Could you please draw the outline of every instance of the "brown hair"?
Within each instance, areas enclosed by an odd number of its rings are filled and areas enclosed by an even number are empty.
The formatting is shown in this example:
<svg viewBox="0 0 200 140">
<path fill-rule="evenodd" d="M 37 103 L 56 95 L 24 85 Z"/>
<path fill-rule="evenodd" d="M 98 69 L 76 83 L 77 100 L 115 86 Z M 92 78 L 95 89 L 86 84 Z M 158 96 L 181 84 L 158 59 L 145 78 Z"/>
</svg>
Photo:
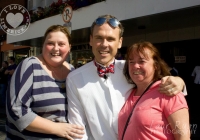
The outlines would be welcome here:
<svg viewBox="0 0 200 140">
<path fill-rule="evenodd" d="M 68 39 L 70 45 L 71 43 L 71 36 L 67 28 L 67 27 L 59 25 L 53 25 L 49 27 L 46 31 L 43 38 L 43 44 L 46 38 L 49 33 L 54 32 L 60 31 L 64 33 Z"/>
<path fill-rule="evenodd" d="M 118 26 L 120 30 L 120 35 L 119 33 L 120 36 L 118 37 L 122 37 L 123 36 L 124 28 L 120 22 L 119 23 L 119 25 Z M 116 17 L 115 17 L 111 15 L 102 15 L 97 18 L 106 18 L 107 19 L 114 18 L 118 20 L 119 21 Z M 95 24 L 96 25 L 95 21 L 97 20 L 95 20 L 90 28 L 91 34 L 92 36 L 94 28 Z M 106 21 L 108 24 L 108 20 Z"/>
<path fill-rule="evenodd" d="M 130 56 L 135 48 L 138 53 L 138 54 L 142 54 L 144 57 L 148 59 L 148 55 L 145 51 L 145 49 L 146 49 L 150 50 L 154 62 L 154 66 L 156 70 L 155 71 L 153 79 L 153 81 L 161 80 L 160 79 L 165 76 L 169 76 L 170 74 L 168 67 L 168 66 L 165 62 L 160 56 L 160 54 L 156 47 L 151 44 L 150 42 L 146 42 L 144 41 L 142 42 L 136 43 L 128 47 L 125 60 L 126 60 L 125 65 L 123 70 L 123 74 L 124 74 L 128 82 L 129 83 L 134 84 L 134 83 L 131 78 L 129 74 L 129 70 L 128 65 Z"/>
</svg>

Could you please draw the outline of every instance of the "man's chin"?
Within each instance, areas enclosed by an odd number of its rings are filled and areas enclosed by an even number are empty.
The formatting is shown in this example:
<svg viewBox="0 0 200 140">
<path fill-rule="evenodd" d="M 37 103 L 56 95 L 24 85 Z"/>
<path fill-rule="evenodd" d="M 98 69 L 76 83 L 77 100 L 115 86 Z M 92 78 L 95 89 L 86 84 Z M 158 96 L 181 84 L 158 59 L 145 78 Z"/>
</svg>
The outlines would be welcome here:
<svg viewBox="0 0 200 140">
<path fill-rule="evenodd" d="M 103 65 L 107 65 L 111 62 L 110 59 L 100 59 L 98 60 L 97 61 L 97 62 Z"/>
</svg>

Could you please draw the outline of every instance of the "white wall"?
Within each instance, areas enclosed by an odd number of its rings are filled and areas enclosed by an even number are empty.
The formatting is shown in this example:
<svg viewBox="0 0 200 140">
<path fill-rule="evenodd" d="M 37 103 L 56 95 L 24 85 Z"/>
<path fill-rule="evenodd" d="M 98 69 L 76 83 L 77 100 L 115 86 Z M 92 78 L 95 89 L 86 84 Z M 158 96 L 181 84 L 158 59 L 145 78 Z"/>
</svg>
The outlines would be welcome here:
<svg viewBox="0 0 200 140">
<path fill-rule="evenodd" d="M 72 24 L 72 30 L 80 29 L 83 28 L 90 27 L 93 21 L 100 15 L 106 14 L 110 14 L 116 16 L 119 20 L 123 20 L 133 18 L 149 15 L 179 9 L 193 6 L 200 5 L 200 0 L 107 0 L 104 2 L 102 2 L 85 7 L 73 11 L 73 16 L 71 20 Z M 33 38 L 42 37 L 46 29 L 50 26 L 54 24 L 59 24 L 63 25 L 64 23 L 61 15 L 57 15 L 52 17 L 48 18 L 32 23 L 27 31 L 21 35 L 15 36 L 13 36 L 7 35 L 7 43 L 12 43 Z"/>
</svg>

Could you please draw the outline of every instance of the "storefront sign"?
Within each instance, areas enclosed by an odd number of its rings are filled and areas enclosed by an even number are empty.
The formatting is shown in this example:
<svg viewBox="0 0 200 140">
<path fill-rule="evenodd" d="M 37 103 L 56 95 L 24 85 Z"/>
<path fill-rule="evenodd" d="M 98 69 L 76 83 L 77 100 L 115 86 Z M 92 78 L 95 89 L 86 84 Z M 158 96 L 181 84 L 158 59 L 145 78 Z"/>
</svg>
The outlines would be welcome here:
<svg viewBox="0 0 200 140">
<path fill-rule="evenodd" d="M 186 56 L 175 56 L 175 63 L 186 63 Z"/>
</svg>

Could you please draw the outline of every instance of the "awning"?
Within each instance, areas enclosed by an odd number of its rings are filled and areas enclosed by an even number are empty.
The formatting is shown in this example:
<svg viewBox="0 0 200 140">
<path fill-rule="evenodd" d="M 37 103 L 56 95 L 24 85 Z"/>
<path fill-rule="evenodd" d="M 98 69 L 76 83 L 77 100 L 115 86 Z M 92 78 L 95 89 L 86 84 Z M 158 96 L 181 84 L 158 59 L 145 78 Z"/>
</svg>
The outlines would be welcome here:
<svg viewBox="0 0 200 140">
<path fill-rule="evenodd" d="M 2 44 L 1 48 L 1 52 L 5 52 L 11 50 L 19 49 L 24 48 L 29 48 L 30 46 L 14 45 L 15 44 L 7 44 L 5 40 Z"/>
</svg>

